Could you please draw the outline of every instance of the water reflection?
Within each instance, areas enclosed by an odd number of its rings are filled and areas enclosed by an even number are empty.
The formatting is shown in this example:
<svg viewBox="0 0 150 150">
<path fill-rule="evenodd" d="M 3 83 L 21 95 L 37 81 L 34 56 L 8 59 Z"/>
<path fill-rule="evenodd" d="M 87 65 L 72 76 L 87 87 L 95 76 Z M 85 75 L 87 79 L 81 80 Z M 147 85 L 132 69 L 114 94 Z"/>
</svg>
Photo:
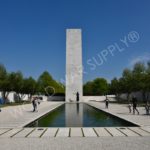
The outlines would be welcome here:
<svg viewBox="0 0 150 150">
<path fill-rule="evenodd" d="M 73 127 L 71 126 L 76 127 L 82 127 L 83 125 L 83 105 L 81 102 L 80 104 L 78 103 L 76 104 L 66 104 L 65 107 L 65 111 L 66 125 L 68 127 Z"/>
<path fill-rule="evenodd" d="M 45 116 L 44 116 L 38 120 L 28 125 L 27 127 L 68 127 L 106 127 L 125 126 L 136 126 L 126 121 L 113 116 L 106 113 L 90 106 L 86 104 L 80 103 L 70 103 L 63 105 L 53 111 Z"/>
</svg>

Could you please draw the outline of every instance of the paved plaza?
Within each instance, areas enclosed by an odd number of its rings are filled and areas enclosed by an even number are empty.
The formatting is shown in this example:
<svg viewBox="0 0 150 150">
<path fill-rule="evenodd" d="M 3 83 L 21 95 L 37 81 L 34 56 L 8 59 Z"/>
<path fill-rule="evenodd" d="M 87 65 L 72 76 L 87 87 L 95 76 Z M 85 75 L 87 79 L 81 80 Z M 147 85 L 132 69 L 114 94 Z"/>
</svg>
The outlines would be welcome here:
<svg viewBox="0 0 150 150">
<path fill-rule="evenodd" d="M 17 111 L 22 106 L 15 106 L 3 108 L 2 112 L 0 114 L 0 150 L 5 150 L 3 149 L 12 150 L 20 150 L 20 149 L 24 150 L 29 149 L 27 150 L 32 150 L 36 149 L 37 150 L 60 149 L 64 150 L 68 149 L 82 149 L 88 150 L 92 149 L 97 150 L 101 149 L 106 150 L 104 149 L 111 150 L 135 150 L 133 149 L 140 150 L 148 150 L 150 147 L 150 116 L 146 116 L 144 108 L 142 107 L 139 108 L 140 112 L 140 115 L 133 115 L 128 113 L 128 108 L 124 105 L 115 104 L 111 104 L 108 110 L 104 108 L 104 103 L 96 102 L 89 102 L 88 104 L 101 110 L 106 111 L 112 114 L 129 121 L 132 121 L 141 126 L 139 127 L 101 127 L 85 128 L 87 127 L 79 128 L 41 128 L 43 127 L 35 128 L 22 128 L 27 124 L 32 121 L 40 117 L 63 104 L 63 102 L 42 102 L 39 107 L 39 111 L 34 113 L 30 111 L 32 111 L 32 105 L 28 104 L 24 105 L 21 111 Z"/>
</svg>

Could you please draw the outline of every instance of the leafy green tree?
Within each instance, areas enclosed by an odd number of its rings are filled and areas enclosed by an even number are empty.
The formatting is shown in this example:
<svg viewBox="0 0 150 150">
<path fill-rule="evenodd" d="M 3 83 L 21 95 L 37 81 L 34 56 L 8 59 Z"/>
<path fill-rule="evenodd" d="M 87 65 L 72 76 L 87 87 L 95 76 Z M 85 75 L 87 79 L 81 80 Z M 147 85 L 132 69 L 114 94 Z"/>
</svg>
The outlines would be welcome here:
<svg viewBox="0 0 150 150">
<path fill-rule="evenodd" d="M 53 79 L 51 75 L 46 71 L 42 73 L 38 79 L 38 90 L 41 94 L 50 95 L 56 94 L 59 93 L 64 93 L 64 86 Z"/>
<path fill-rule="evenodd" d="M 111 80 L 110 89 L 109 89 L 111 94 L 116 94 L 114 95 L 118 96 L 120 92 L 120 88 L 119 81 L 117 78 L 113 78 L 115 79 Z"/>
<path fill-rule="evenodd" d="M 89 95 L 93 95 L 93 88 L 92 90 L 93 86 L 93 82 L 91 81 L 87 82 L 85 85 L 84 83 L 83 90 L 84 95 L 88 96 Z"/>
<path fill-rule="evenodd" d="M 6 69 L 4 65 L 2 64 L 0 64 L 0 90 L 2 93 L 2 97 L 4 101 L 4 103 L 7 103 L 8 101 L 8 97 L 10 89 L 9 87 L 8 74 Z"/>
<path fill-rule="evenodd" d="M 26 94 L 30 95 L 29 96 L 30 101 L 32 97 L 32 96 L 37 93 L 38 85 L 36 81 L 36 80 L 31 77 L 27 78 L 26 77 L 23 81 L 23 86 L 20 92 L 22 96 L 22 97 Z"/>
<path fill-rule="evenodd" d="M 107 82 L 108 81 L 103 78 L 96 78 L 95 80 L 88 82 L 84 85 L 84 95 L 94 95 L 92 96 L 104 95 L 108 93 L 109 86 Z"/>
</svg>

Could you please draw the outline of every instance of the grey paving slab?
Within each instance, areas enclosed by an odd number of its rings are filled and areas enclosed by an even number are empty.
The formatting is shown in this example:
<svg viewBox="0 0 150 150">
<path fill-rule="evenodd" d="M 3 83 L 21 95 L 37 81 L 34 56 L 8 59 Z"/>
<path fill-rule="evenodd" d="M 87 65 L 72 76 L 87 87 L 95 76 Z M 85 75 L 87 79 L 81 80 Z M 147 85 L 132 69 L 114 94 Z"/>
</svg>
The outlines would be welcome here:
<svg viewBox="0 0 150 150">
<path fill-rule="evenodd" d="M 32 112 L 32 104 L 28 104 L 15 106 L 11 106 L 2 108 L 2 111 L 0 117 L 0 127 L 4 128 L 21 128 L 25 126 L 31 122 L 35 120 L 56 108 L 65 103 L 63 102 L 43 102 L 39 105 L 38 110 L 38 112 Z"/>
<path fill-rule="evenodd" d="M 32 133 L 27 136 L 29 138 L 38 138 L 44 133 L 46 129 L 44 128 L 37 128 L 32 132 L 30 132 Z"/>
<path fill-rule="evenodd" d="M 55 137 L 56 134 L 58 130 L 58 128 L 48 128 L 44 133 L 41 138 L 48 137 Z"/>
<path fill-rule="evenodd" d="M 102 137 L 100 136 L 111 136 L 111 134 L 104 128 L 94 128 L 96 132 L 98 135 L 98 136 Z"/>
<path fill-rule="evenodd" d="M 133 115 L 133 113 L 129 113 L 128 105 L 126 104 L 111 104 L 110 102 L 109 107 L 109 109 L 106 109 L 105 107 L 105 103 L 103 102 L 89 102 L 86 104 L 88 104 L 101 110 L 109 113 L 121 118 L 133 123 L 138 125 L 141 126 L 150 126 L 150 118 L 149 120 L 150 116 L 149 115 L 145 115 L 146 111 L 145 113 L 145 108 L 143 107 L 138 107 L 138 109 L 140 113 L 140 115 Z"/>
<path fill-rule="evenodd" d="M 127 136 L 139 136 L 139 135 L 131 130 L 128 130 L 130 129 L 123 127 L 119 127 L 121 128 L 116 128 L 125 134 Z"/>
<path fill-rule="evenodd" d="M 83 129 L 83 133 L 85 137 L 97 137 L 97 135 L 93 129 L 94 128 L 81 128 Z"/>
<path fill-rule="evenodd" d="M 100 138 L 94 137 L 91 138 L 87 137 L 74 137 L 70 138 L 24 138 L 4 138 L 0 139 L 0 150 L 150 150 L 150 137 L 98 137 Z"/>
<path fill-rule="evenodd" d="M 150 133 L 150 125 L 149 127 L 147 126 L 143 127 L 140 128 Z"/>
<path fill-rule="evenodd" d="M 5 137 L 6 138 L 14 136 L 14 135 L 24 129 L 20 128 L 16 128 L 18 129 L 13 129 L 1 135 L 0 138 Z"/>
<path fill-rule="evenodd" d="M 130 127 L 129 129 L 133 131 L 142 136 L 150 136 L 150 133 L 147 132 L 143 130 L 138 127 Z"/>
<path fill-rule="evenodd" d="M 83 134 L 81 128 L 71 128 L 70 135 L 72 137 L 83 137 Z"/>
<path fill-rule="evenodd" d="M 57 133 L 56 137 L 69 137 L 69 133 L 70 129 L 68 128 L 59 128 Z"/>
<path fill-rule="evenodd" d="M 109 127 L 105 129 L 113 136 L 125 136 L 125 134 L 124 134 L 117 129 L 118 128 Z"/>
<path fill-rule="evenodd" d="M 10 130 L 11 129 L 0 129 L 0 135 Z"/>
<path fill-rule="evenodd" d="M 22 131 L 13 136 L 13 138 L 23 138 L 30 134 L 34 129 L 35 128 L 24 128 Z"/>
</svg>

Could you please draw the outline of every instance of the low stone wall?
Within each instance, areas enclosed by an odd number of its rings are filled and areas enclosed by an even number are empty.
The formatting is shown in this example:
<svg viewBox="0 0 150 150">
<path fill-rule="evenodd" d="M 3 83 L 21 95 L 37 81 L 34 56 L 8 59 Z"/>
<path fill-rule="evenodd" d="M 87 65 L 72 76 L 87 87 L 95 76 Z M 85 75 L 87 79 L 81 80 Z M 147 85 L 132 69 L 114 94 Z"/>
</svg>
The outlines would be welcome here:
<svg viewBox="0 0 150 150">
<path fill-rule="evenodd" d="M 46 99 L 49 101 L 65 101 L 65 96 L 51 96 Z"/>
<path fill-rule="evenodd" d="M 131 100 L 134 95 L 137 99 L 137 100 L 142 101 L 143 99 L 143 97 L 142 92 L 132 92 L 129 96 L 129 100 Z M 119 98 L 124 99 L 122 100 L 127 100 L 127 95 L 129 94 L 126 93 L 124 93 L 120 95 Z M 150 93 L 147 93 L 148 96 L 148 100 L 150 100 Z"/>
<path fill-rule="evenodd" d="M 106 96 L 83 96 L 82 98 L 83 102 L 94 101 L 104 101 L 106 98 Z M 111 101 L 115 101 L 116 99 L 115 100 L 116 96 L 114 95 L 107 95 L 107 98 Z"/>
</svg>

